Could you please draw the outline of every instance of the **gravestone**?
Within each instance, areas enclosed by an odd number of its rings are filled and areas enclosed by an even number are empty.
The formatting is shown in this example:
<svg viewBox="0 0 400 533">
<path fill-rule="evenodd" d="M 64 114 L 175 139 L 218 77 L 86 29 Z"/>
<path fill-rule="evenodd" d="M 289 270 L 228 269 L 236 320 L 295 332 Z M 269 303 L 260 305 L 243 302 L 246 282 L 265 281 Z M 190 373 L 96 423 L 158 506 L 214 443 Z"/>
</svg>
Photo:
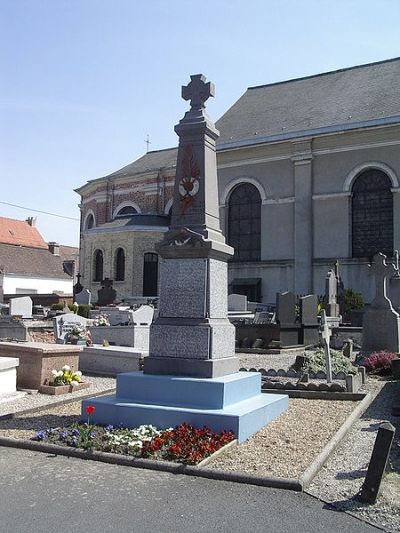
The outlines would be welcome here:
<svg viewBox="0 0 400 533">
<path fill-rule="evenodd" d="M 375 298 L 368 307 L 364 315 L 363 324 L 363 333 L 362 350 L 366 352 L 383 350 L 387 350 L 398 354 L 400 350 L 400 318 L 398 313 L 394 310 L 391 302 L 387 295 L 387 277 L 396 271 L 392 265 L 386 263 L 386 256 L 381 253 L 374 255 L 374 261 L 370 268 L 375 278 Z"/>
<path fill-rule="evenodd" d="M 276 320 L 281 324 L 294 324 L 296 320 L 296 300 L 295 295 L 291 292 L 286 292 L 282 293 L 277 293 L 276 304 Z"/>
<path fill-rule="evenodd" d="M 55 317 L 53 320 L 53 326 L 54 336 L 57 344 L 64 344 L 66 341 L 65 336 L 78 324 L 87 327 L 88 320 L 85 318 L 80 316 L 73 313 L 68 313 Z"/>
<path fill-rule="evenodd" d="M 316 295 L 307 295 L 299 298 L 299 307 L 301 330 L 301 336 L 300 341 L 302 344 L 309 345 L 314 344 L 318 342 L 319 335 L 318 331 L 319 327 L 317 316 L 318 298 Z"/>
<path fill-rule="evenodd" d="M 135 311 L 131 312 L 132 314 L 132 323 L 135 325 L 149 326 L 152 322 L 154 314 L 154 307 L 147 305 L 143 305 Z"/>
<path fill-rule="evenodd" d="M 14 340 L 27 341 L 31 340 L 29 335 L 27 326 L 22 322 L 24 321 L 8 316 L 2 316 L 0 319 L 0 339 L 10 339 Z"/>
<path fill-rule="evenodd" d="M 228 311 L 241 312 L 247 312 L 248 310 L 247 301 L 247 297 L 244 295 L 237 294 L 233 293 L 228 295 Z"/>
<path fill-rule="evenodd" d="M 325 286 L 325 308 L 327 316 L 332 317 L 338 317 L 340 313 L 339 312 L 339 306 L 337 302 L 337 276 L 333 270 L 329 270 L 326 277 Z"/>
<path fill-rule="evenodd" d="M 75 294 L 75 302 L 79 305 L 90 305 L 91 303 L 91 293 L 88 289 L 84 288 L 79 292 L 80 293 Z"/>
<path fill-rule="evenodd" d="M 24 297 L 12 298 L 10 300 L 10 316 L 20 316 L 23 318 L 32 318 L 32 308 L 33 304 L 32 299 L 28 296 Z"/>
<path fill-rule="evenodd" d="M 73 286 L 73 290 L 74 302 L 75 300 L 76 295 L 82 291 L 84 287 L 83 286 L 80 282 L 81 277 L 82 277 L 80 273 L 78 273 L 76 277 L 77 277 L 77 283 Z"/>
<path fill-rule="evenodd" d="M 116 299 L 116 291 L 113 287 L 113 280 L 109 279 L 110 278 L 105 278 L 102 282 L 102 288 L 98 290 L 98 299 L 97 306 L 104 306 L 109 305 L 114 303 Z"/>
<path fill-rule="evenodd" d="M 365 502 L 372 504 L 375 503 L 379 494 L 380 487 L 385 471 L 389 455 L 395 432 L 394 426 L 388 422 L 383 422 L 379 428 L 368 468 L 367 474 L 360 493 L 360 499 Z"/>
<path fill-rule="evenodd" d="M 334 268 L 336 278 L 337 282 L 337 302 L 339 306 L 339 315 L 343 317 L 345 312 L 345 300 L 344 291 L 345 289 L 344 284 L 340 276 L 339 270 L 339 266 L 340 266 L 339 260 L 336 260 Z"/>
</svg>

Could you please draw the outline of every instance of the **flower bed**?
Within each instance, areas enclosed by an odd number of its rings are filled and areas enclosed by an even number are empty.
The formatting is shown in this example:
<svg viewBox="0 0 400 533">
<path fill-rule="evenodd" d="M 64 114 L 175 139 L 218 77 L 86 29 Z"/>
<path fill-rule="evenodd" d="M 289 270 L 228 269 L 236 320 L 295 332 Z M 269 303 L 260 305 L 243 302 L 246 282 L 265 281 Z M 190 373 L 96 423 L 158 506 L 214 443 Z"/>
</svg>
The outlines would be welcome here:
<svg viewBox="0 0 400 533">
<path fill-rule="evenodd" d="M 87 406 L 86 411 L 88 422 L 67 427 L 46 429 L 36 433 L 33 440 L 88 450 L 96 450 L 126 455 L 139 458 L 150 458 L 158 460 L 164 460 L 186 464 L 198 464 L 226 445 L 233 441 L 235 437 L 233 433 L 224 431 L 216 433 L 206 427 L 199 429 L 193 428 L 190 424 L 183 423 L 173 428 L 165 430 L 160 430 L 150 425 L 143 425 L 135 429 L 115 428 L 110 425 L 106 427 L 90 424 L 90 416 L 94 411 L 94 406 Z"/>
<path fill-rule="evenodd" d="M 80 382 L 76 385 L 67 384 L 65 385 L 43 385 L 39 388 L 39 392 L 43 394 L 55 395 L 59 395 L 64 394 L 75 392 L 79 390 L 86 389 L 90 387 L 90 383 L 86 382 Z"/>
</svg>

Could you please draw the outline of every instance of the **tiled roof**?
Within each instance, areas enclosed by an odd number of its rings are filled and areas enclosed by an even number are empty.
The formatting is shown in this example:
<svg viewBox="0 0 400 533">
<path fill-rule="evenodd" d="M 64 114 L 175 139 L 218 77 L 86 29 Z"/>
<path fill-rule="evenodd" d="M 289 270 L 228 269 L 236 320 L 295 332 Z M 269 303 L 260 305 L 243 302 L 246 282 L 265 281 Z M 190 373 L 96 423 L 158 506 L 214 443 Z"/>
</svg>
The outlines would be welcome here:
<svg viewBox="0 0 400 533">
<path fill-rule="evenodd" d="M 219 148 L 228 148 L 238 143 L 245 145 L 296 137 L 370 126 L 387 123 L 400 123 L 400 57 L 389 60 L 267 85 L 248 88 L 242 97 L 215 123 L 221 134 L 218 143 Z"/>
<path fill-rule="evenodd" d="M 47 248 L 45 249 L 30 247 L 18 246 L 7 244 L 0 244 L 0 272 L 7 274 L 18 274 L 38 277 L 41 278 L 57 278 L 71 280 L 71 277 L 64 272 L 63 267 L 63 262 L 60 256 L 54 256 Z"/>
<path fill-rule="evenodd" d="M 26 221 L 18 220 L 2 217 L 0 217 L 0 243 L 24 246 L 43 249 L 48 249 L 48 246 L 36 228 L 30 225 Z"/>
</svg>

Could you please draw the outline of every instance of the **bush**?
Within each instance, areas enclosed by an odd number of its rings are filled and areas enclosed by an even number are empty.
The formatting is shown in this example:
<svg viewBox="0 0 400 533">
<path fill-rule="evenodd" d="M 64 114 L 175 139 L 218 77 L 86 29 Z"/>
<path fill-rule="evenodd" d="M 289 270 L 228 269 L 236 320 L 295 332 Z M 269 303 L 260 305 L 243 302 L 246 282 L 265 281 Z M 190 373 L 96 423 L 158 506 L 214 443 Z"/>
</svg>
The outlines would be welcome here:
<svg viewBox="0 0 400 533">
<path fill-rule="evenodd" d="M 55 311 L 59 310 L 63 310 L 64 308 L 64 304 L 62 303 L 55 303 L 57 304 L 52 304 L 50 309 Z"/>
<path fill-rule="evenodd" d="M 397 359 L 397 355 L 394 353 L 386 351 L 380 351 L 378 352 L 374 352 L 369 356 L 365 358 L 362 364 L 366 369 L 367 373 L 382 375 L 391 375 L 391 362 L 393 359 Z"/>
<path fill-rule="evenodd" d="M 90 318 L 90 312 L 91 306 L 87 304 L 80 304 L 78 308 L 77 314 L 85 318 Z"/>
<path fill-rule="evenodd" d="M 321 347 L 315 350 L 305 351 L 306 363 L 305 371 L 310 372 L 317 372 L 319 371 L 326 372 L 325 354 L 324 349 Z M 331 357 L 331 365 L 333 373 L 343 372 L 347 374 L 357 374 L 357 369 L 347 357 L 343 355 L 343 353 L 339 351 L 331 349 L 330 351 Z"/>
<path fill-rule="evenodd" d="M 344 289 L 344 322 L 350 322 L 351 318 L 351 310 L 358 310 L 362 309 L 364 304 L 362 294 L 357 292 L 350 288 L 346 288 L 348 289 Z"/>
</svg>

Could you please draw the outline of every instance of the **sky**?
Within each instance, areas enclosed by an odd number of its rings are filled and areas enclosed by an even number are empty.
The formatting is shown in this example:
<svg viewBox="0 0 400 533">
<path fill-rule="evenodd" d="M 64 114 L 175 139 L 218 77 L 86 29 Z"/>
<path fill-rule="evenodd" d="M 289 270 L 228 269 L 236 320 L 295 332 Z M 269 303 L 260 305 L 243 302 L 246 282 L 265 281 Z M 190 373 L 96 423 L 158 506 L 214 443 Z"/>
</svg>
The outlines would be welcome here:
<svg viewBox="0 0 400 533">
<path fill-rule="evenodd" d="M 243 94 L 248 86 L 260 85 L 400 56 L 400 0 L 10 0 L 0 0 L 0 216 L 24 220 L 29 216 L 36 216 L 38 228 L 45 240 L 78 247 L 79 239 L 79 196 L 73 190 L 88 181 L 108 174 L 135 160 L 146 152 L 146 139 L 149 134 L 150 150 L 177 146 L 177 138 L 173 129 L 188 107 L 180 97 L 181 87 L 189 82 L 191 74 L 202 73 L 216 85 L 216 97 L 206 102 L 209 115 L 215 122 Z M 59 215 L 53 216 L 33 210 Z"/>
</svg>

